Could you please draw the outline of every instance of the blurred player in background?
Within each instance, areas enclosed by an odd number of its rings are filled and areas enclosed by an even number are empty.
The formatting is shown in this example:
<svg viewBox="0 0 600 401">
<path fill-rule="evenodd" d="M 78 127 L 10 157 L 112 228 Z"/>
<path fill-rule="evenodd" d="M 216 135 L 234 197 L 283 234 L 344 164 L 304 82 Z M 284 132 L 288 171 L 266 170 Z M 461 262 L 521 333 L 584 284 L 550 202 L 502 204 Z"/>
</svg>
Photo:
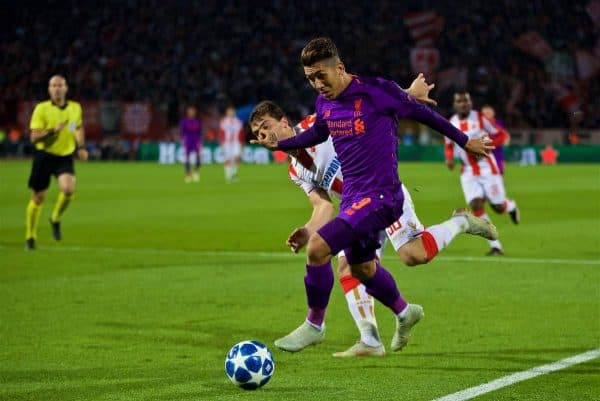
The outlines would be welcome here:
<svg viewBox="0 0 600 401">
<path fill-rule="evenodd" d="M 245 135 L 242 122 L 236 115 L 236 110 L 232 105 L 226 108 L 225 116 L 220 120 L 219 129 L 219 140 L 224 152 L 224 159 L 225 177 L 227 182 L 234 182 L 237 178 L 237 171 L 240 160 L 243 145 L 245 141 Z"/>
<path fill-rule="evenodd" d="M 85 148 L 85 140 L 82 117 L 82 109 L 78 102 L 67 100 L 66 96 L 68 89 L 66 80 L 63 76 L 55 75 L 49 81 L 48 91 L 51 99 L 36 105 L 31 118 L 30 127 L 31 131 L 30 138 L 36 149 L 34 156 L 28 186 L 32 189 L 33 193 L 26 210 L 26 249 L 31 250 L 36 248 L 37 227 L 44 198 L 52 176 L 56 177 L 59 187 L 59 193 L 51 215 L 50 222 L 54 239 L 60 241 L 62 237 L 60 222 L 61 217 L 73 198 L 76 183 L 73 156 L 76 151 L 80 160 L 87 160 L 89 154 Z"/>
<path fill-rule="evenodd" d="M 286 242 L 295 253 L 305 246 L 310 235 L 332 219 L 335 208 L 331 198 L 341 198 L 343 179 L 340 163 L 335 152 L 331 139 L 314 147 L 293 152 L 289 169 L 290 179 L 305 192 L 314 209 L 308 222 L 302 227 L 295 229 Z M 338 264 L 337 269 L 339 281 L 342 286 L 351 314 L 361 334 L 360 341 L 347 350 L 335 353 L 335 357 L 370 356 L 383 356 L 386 350 L 380 340 L 374 313 L 374 301 L 360 282 L 351 275 L 349 266 L 343 251 L 338 254 Z M 402 217 L 380 235 L 384 242 L 387 234 L 395 250 L 405 264 L 412 266 L 430 261 L 436 255 L 428 255 L 422 236 L 431 236 L 430 232 L 424 233 L 425 229 L 417 217 L 410 194 L 403 185 L 404 200 Z M 280 141 L 309 129 L 315 121 L 315 115 L 309 115 L 299 124 L 292 128 L 282 109 L 273 102 L 263 101 L 256 106 L 250 117 L 250 125 L 254 136 L 274 132 Z M 468 232 L 480 235 L 496 236 L 495 229 L 486 221 L 467 213 L 455 213 L 454 217 L 444 223 L 456 228 L 456 234 Z M 430 88 L 420 74 L 407 92 L 419 100 L 425 102 L 429 100 L 427 96 Z M 415 83 L 421 84 L 420 92 L 410 90 L 415 88 Z M 383 246 L 376 253 L 380 260 Z M 429 227 L 434 233 L 440 226 Z M 454 236 L 449 236 L 447 246 Z"/>
<path fill-rule="evenodd" d="M 319 94 L 315 102 L 316 114 L 314 124 L 301 134 L 279 141 L 273 132 L 263 132 L 254 142 L 272 149 L 299 151 L 326 142 L 330 137 L 341 166 L 344 179 L 342 198 L 338 215 L 308 237 L 305 287 L 308 304 L 308 313 L 305 321 L 296 329 L 275 343 L 282 349 L 297 350 L 322 341 L 325 334 L 324 320 L 334 280 L 331 259 L 343 249 L 353 276 L 362 282 L 368 293 L 391 310 L 395 317 L 396 329 L 391 344 L 392 351 L 397 351 L 406 346 L 413 326 L 418 323 L 424 314 L 422 306 L 408 303 L 399 292 L 394 277 L 376 260 L 376 250 L 381 247 L 380 233 L 402 217 L 404 196 L 398 175 L 397 144 L 397 124 L 399 118 L 409 118 L 423 123 L 449 137 L 476 154 L 486 155 L 491 148 L 483 138 L 471 140 L 435 112 L 415 100 L 394 82 L 378 78 L 364 78 L 348 74 L 333 42 L 328 38 L 315 38 L 302 49 L 301 60 L 306 78 Z M 433 253 L 442 248 L 448 237 L 454 235 L 451 227 L 442 228 L 425 245 Z"/>
<path fill-rule="evenodd" d="M 508 213 L 514 224 L 518 224 L 520 220 L 520 213 L 515 201 L 506 197 L 503 179 L 497 162 L 493 154 L 478 158 L 458 148 L 458 155 L 462 163 L 461 174 L 461 184 L 466 201 L 472 209 L 474 215 L 490 221 L 484 207 L 486 199 L 497 214 Z M 499 147 L 508 140 L 508 134 L 503 128 L 496 126 L 479 111 L 473 110 L 472 103 L 469 93 L 465 91 L 459 91 L 454 94 L 454 101 L 453 105 L 455 113 L 450 119 L 451 123 L 463 132 L 471 139 L 490 137 L 494 146 Z M 446 141 L 445 149 L 446 163 L 451 171 L 454 167 L 454 143 Z M 488 256 L 503 255 L 503 247 L 499 240 L 491 240 Z"/>
<path fill-rule="evenodd" d="M 185 155 L 185 182 L 197 182 L 200 180 L 199 171 L 201 164 L 202 130 L 202 124 L 197 115 L 197 110 L 195 106 L 190 105 L 186 107 L 185 116 L 180 122 L 180 132 L 181 142 L 183 146 Z M 195 155 L 195 165 L 193 171 L 191 168 L 191 158 L 194 153 Z"/>
<path fill-rule="evenodd" d="M 505 127 L 502 121 L 495 118 L 495 112 L 494 108 L 490 105 L 484 105 L 481 110 L 484 116 L 498 129 L 498 133 L 494 135 L 490 135 L 490 137 L 494 142 L 496 135 L 503 135 L 504 132 L 506 132 Z M 492 152 L 496 159 L 500 173 L 503 175 L 505 169 L 504 146 L 509 145 L 510 139 L 508 132 L 507 135 L 502 137 L 504 140 L 501 144 L 497 145 L 495 149 Z"/>
</svg>

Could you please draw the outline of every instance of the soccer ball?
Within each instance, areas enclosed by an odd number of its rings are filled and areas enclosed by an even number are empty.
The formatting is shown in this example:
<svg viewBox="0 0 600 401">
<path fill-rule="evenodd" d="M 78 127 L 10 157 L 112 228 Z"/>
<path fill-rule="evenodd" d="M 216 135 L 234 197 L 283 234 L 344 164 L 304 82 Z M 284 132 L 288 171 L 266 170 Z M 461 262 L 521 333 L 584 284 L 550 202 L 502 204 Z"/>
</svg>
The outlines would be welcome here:
<svg viewBox="0 0 600 401">
<path fill-rule="evenodd" d="M 264 386 L 270 379 L 273 374 L 275 366 L 274 360 L 271 352 L 262 342 L 254 341 L 243 341 L 233 346 L 227 355 L 225 363 L 225 371 L 229 379 L 235 384 L 246 390 L 252 390 Z"/>
</svg>

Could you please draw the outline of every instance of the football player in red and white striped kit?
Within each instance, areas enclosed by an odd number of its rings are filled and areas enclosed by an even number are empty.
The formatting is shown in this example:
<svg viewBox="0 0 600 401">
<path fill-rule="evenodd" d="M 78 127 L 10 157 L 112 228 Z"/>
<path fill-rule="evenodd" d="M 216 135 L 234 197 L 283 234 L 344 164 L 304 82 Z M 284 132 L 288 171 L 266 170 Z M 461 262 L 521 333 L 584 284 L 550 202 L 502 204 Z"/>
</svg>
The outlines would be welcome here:
<svg viewBox="0 0 600 401">
<path fill-rule="evenodd" d="M 220 120 L 219 127 L 219 140 L 224 152 L 224 159 L 225 177 L 227 182 L 232 182 L 237 180 L 238 165 L 240 161 L 245 135 L 243 128 L 243 123 L 236 115 L 236 109 L 232 106 L 228 106 L 224 117 Z"/>
<path fill-rule="evenodd" d="M 520 220 L 520 212 L 514 200 L 507 198 L 503 179 L 495 156 L 491 152 L 489 156 L 478 158 L 468 153 L 446 140 L 445 149 L 446 164 L 451 171 L 454 167 L 455 148 L 462 164 L 461 173 L 461 184 L 466 201 L 471 208 L 474 215 L 482 218 L 491 221 L 484 208 L 486 199 L 497 214 L 508 213 L 514 224 L 518 224 Z M 472 103 L 469 93 L 465 91 L 459 91 L 454 94 L 454 108 L 455 114 L 450 118 L 450 122 L 467 135 L 471 139 L 479 138 L 483 136 L 491 137 L 493 146 L 501 146 L 508 138 L 508 133 L 501 127 L 492 123 L 482 112 L 473 109 Z M 496 255 L 503 255 L 503 247 L 499 240 L 489 240 L 491 249 L 487 254 L 491 256 Z"/>
<path fill-rule="evenodd" d="M 343 182 L 340 164 L 330 139 L 314 147 L 299 150 L 292 155 L 289 170 L 290 179 L 305 192 L 313 207 L 312 215 L 305 225 L 294 230 L 287 240 L 287 244 L 294 252 L 298 252 L 307 243 L 309 236 L 332 218 L 334 209 L 331 197 L 341 197 Z M 412 266 L 429 262 L 440 251 L 449 244 L 456 235 L 466 232 L 486 237 L 497 237 L 497 233 L 493 225 L 462 210 L 456 211 L 450 219 L 440 224 L 430 227 L 426 230 L 417 217 L 410 194 L 403 185 L 404 200 L 402 217 L 381 234 L 382 244 L 387 235 L 397 253 L 406 265 Z M 334 353 L 338 357 L 371 356 L 381 356 L 386 353 L 380 339 L 374 314 L 374 301 L 360 282 L 352 276 L 343 251 L 338 254 L 338 274 L 350 311 L 361 334 L 361 340 L 346 351 Z M 309 115 L 299 124 L 292 128 L 282 109 L 273 102 L 263 101 L 256 106 L 250 117 L 250 125 L 254 135 L 276 135 L 278 140 L 298 134 L 311 127 L 315 119 L 315 115 Z M 420 85 L 426 84 L 421 74 L 417 79 Z M 426 90 L 424 97 L 416 97 L 422 101 L 428 99 Z M 298 351 L 303 348 L 292 349 L 279 347 L 288 351 Z M 381 247 L 378 251 L 378 257 L 381 257 Z"/>
</svg>

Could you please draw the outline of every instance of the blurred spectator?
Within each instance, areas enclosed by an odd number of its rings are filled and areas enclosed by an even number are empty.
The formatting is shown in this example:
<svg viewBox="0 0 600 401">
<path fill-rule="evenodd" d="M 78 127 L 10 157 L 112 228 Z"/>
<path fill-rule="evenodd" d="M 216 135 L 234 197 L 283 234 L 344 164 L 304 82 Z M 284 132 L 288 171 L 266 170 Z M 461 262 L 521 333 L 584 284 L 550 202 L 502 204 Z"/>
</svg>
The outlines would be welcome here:
<svg viewBox="0 0 600 401">
<path fill-rule="evenodd" d="M 382 1 L 328 2 L 307 0 L 299 7 L 290 1 L 253 2 L 207 0 L 203 2 L 146 0 L 108 1 L 91 3 L 69 0 L 42 3 L 25 0 L 20 2 L 3 2 L 4 26 L 0 46 L 4 60 L 24 60 L 28 62 L 4 62 L 0 68 L 0 123 L 14 123 L 17 100 L 40 100 L 44 95 L 46 77 L 60 72 L 70 77 L 71 96 L 79 100 L 147 101 L 163 105 L 170 123 L 175 125 L 181 98 L 202 107 L 214 102 L 221 107 L 227 103 L 246 104 L 267 98 L 277 101 L 294 118 L 306 115 L 314 102 L 314 93 L 308 86 L 299 66 L 299 52 L 308 39 L 318 35 L 332 36 L 356 74 L 381 75 L 407 85 L 413 77 L 409 62 L 410 50 L 416 44 L 404 22 L 407 11 L 433 10 L 442 17 L 436 26 L 442 30 L 434 46 L 439 49 L 439 70 L 458 68 L 465 71 L 466 86 L 470 89 L 476 105 L 492 103 L 509 126 L 563 127 L 569 117 L 560 102 L 575 98 L 587 112 L 580 128 L 599 127 L 600 81 L 593 70 L 594 48 L 599 46 L 597 31 L 585 9 L 588 1 L 566 2 L 562 0 L 500 0 L 493 2 L 466 1 L 458 8 L 455 1 Z M 529 31 L 537 32 L 555 53 L 546 62 L 514 47 L 516 38 Z M 433 94 L 440 100 L 442 112 L 450 114 L 452 86 Z M 578 51 L 589 67 L 584 72 L 576 71 L 574 57 Z M 555 79 L 567 81 L 567 86 L 551 87 Z"/>
</svg>

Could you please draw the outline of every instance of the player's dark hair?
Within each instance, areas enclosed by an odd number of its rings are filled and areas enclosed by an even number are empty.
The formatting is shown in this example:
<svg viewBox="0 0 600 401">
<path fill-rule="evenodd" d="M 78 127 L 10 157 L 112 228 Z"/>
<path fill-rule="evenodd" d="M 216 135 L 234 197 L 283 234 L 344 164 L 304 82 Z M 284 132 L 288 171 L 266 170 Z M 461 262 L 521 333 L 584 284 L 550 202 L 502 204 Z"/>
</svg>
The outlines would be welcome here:
<svg viewBox="0 0 600 401">
<path fill-rule="evenodd" d="M 265 100 L 256 105 L 252 111 L 249 118 L 249 123 L 251 124 L 255 121 L 265 116 L 269 116 L 277 120 L 279 120 L 286 116 L 282 108 L 272 101 L 268 100 Z"/>
<path fill-rule="evenodd" d="M 303 66 L 311 66 L 317 62 L 332 58 L 340 60 L 337 48 L 331 39 L 326 37 L 320 37 L 311 40 L 303 49 L 301 53 L 301 62 Z"/>
<path fill-rule="evenodd" d="M 460 89 L 455 90 L 454 95 L 466 95 L 470 96 L 470 94 L 468 90 L 462 88 Z"/>
</svg>

